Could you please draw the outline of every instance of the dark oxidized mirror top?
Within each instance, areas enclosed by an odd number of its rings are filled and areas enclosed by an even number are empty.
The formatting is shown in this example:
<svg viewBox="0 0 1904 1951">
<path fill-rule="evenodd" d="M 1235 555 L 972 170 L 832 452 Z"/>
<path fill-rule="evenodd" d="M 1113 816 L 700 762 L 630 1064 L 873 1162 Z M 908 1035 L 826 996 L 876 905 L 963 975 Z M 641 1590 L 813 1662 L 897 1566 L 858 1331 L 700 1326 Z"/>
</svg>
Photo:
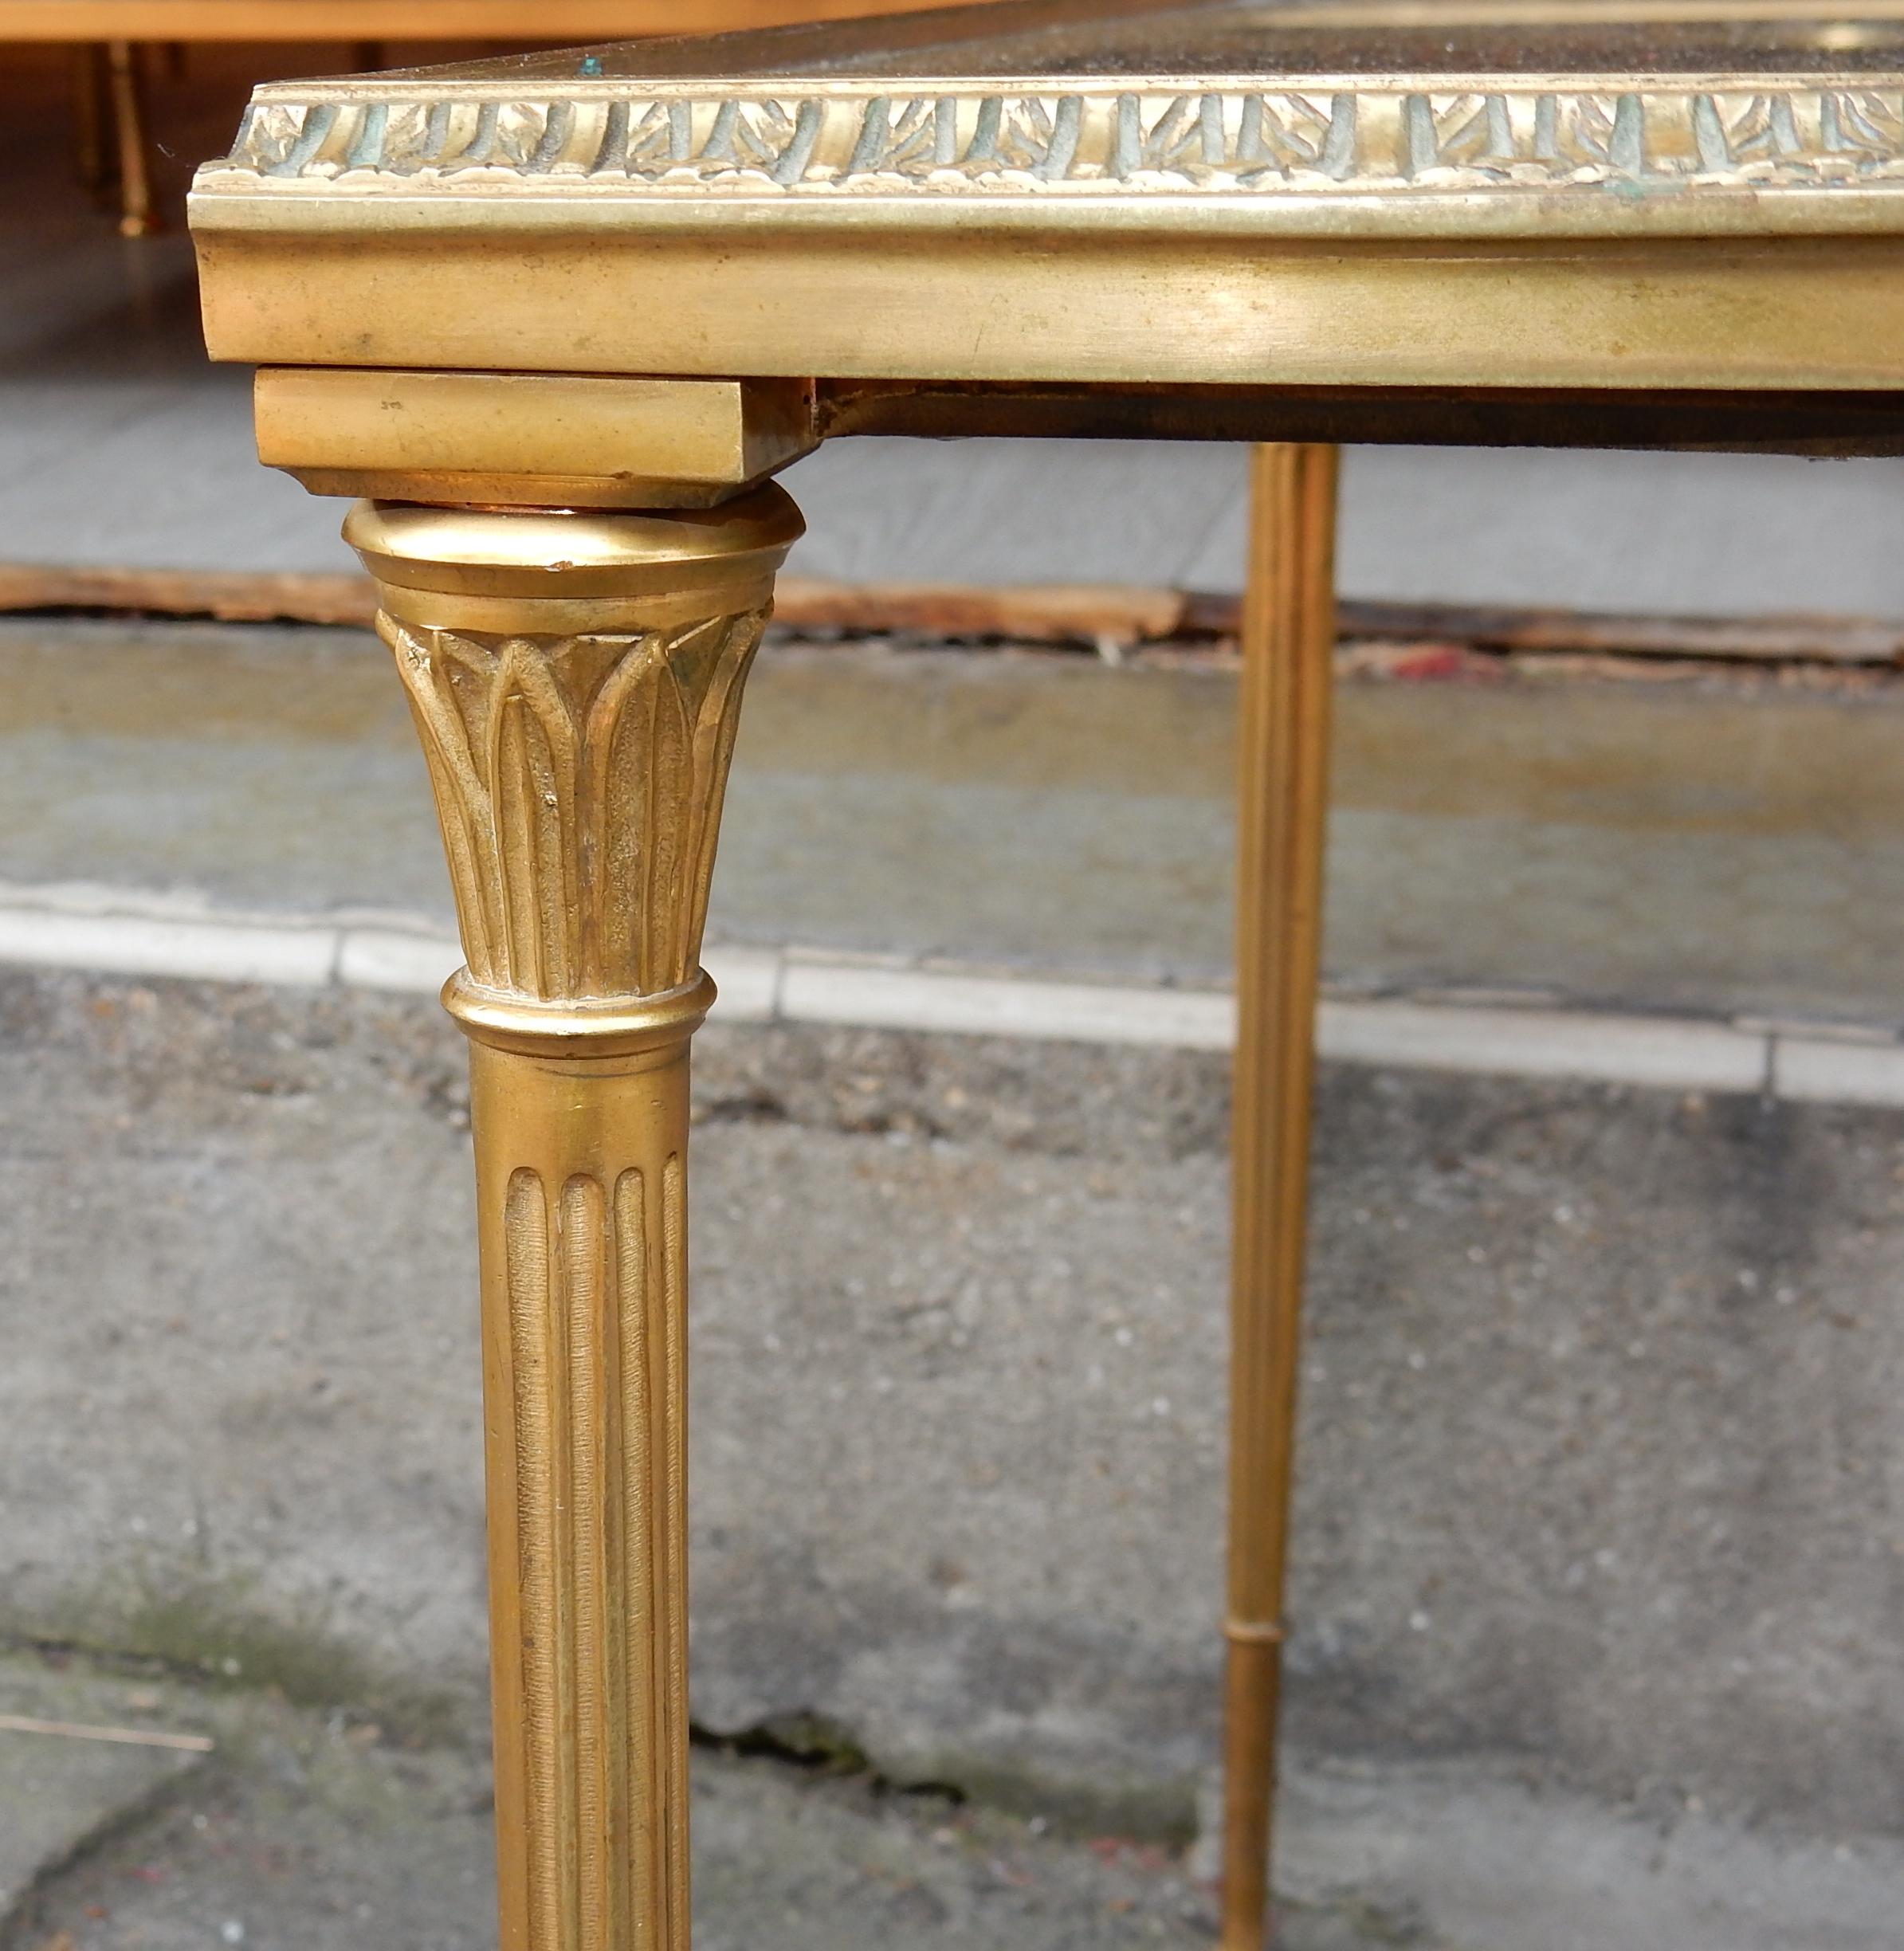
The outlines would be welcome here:
<svg viewBox="0 0 1904 1951">
<path fill-rule="evenodd" d="M 1044 0 L 1044 3 L 969 6 L 925 14 L 709 38 L 658 41 L 468 65 L 450 71 L 467 77 L 572 77 L 580 66 L 610 77 L 718 77 L 738 80 L 781 76 L 952 79 L 1140 77 L 1155 80 L 1211 77 L 1508 76 L 1522 73 L 1639 77 L 1859 74 L 1904 72 L 1904 11 L 1747 6 L 1419 4 L 1317 5 L 1113 0 Z"/>
</svg>

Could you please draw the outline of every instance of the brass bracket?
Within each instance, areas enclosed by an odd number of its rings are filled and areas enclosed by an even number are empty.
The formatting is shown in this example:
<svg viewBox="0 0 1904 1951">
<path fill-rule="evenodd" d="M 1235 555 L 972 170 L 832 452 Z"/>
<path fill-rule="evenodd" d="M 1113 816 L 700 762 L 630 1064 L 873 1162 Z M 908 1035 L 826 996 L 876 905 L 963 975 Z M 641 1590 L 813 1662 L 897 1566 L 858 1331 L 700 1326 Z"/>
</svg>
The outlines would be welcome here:
<svg viewBox="0 0 1904 1951">
<path fill-rule="evenodd" d="M 603 376 L 265 367 L 257 375 L 253 405 L 260 460 L 291 473 L 313 493 L 395 501 L 511 507 L 608 509 L 711 507 L 748 491 L 819 444 L 811 386 L 791 379 L 673 379 Z"/>
</svg>

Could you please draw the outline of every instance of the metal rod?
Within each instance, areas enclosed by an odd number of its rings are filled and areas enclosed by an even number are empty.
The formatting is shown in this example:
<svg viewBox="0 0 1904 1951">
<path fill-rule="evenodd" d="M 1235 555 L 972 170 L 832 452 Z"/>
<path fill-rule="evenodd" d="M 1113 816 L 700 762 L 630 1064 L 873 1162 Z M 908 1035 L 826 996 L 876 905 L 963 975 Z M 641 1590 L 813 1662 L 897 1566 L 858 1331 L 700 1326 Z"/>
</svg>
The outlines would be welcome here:
<svg viewBox="0 0 1904 1951">
<path fill-rule="evenodd" d="M 1252 453 L 1253 512 L 1239 706 L 1238 956 L 1239 1037 L 1234 1074 L 1231 1419 L 1222 1951 L 1260 1951 L 1270 1920 L 1270 1877 L 1298 1348 L 1302 1300 L 1316 993 L 1319 975 L 1334 610 L 1333 566 L 1338 451 L 1328 445 L 1260 445 Z"/>
<path fill-rule="evenodd" d="M 146 235 L 158 227 L 154 212 L 147 142 L 143 79 L 135 45 L 124 40 L 108 43 L 108 58 L 110 93 L 118 155 L 121 206 L 120 234 L 129 237 Z"/>
</svg>

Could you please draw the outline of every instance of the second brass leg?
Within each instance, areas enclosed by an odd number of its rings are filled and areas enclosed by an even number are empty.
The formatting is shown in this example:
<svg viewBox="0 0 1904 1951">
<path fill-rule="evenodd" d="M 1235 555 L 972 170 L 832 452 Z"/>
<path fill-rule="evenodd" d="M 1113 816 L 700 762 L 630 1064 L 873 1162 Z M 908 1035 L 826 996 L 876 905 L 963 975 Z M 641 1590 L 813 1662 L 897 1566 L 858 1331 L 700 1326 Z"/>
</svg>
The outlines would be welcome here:
<svg viewBox="0 0 1904 1951">
<path fill-rule="evenodd" d="M 1302 1297 L 1316 991 L 1319 978 L 1330 692 L 1334 632 L 1333 541 L 1337 465 L 1333 447 L 1266 445 L 1253 455 L 1254 512 L 1239 719 L 1238 989 L 1239 1027 L 1235 1070 L 1231 1467 L 1222 1951 L 1260 1951 L 1270 1923 L 1270 1864 L 1298 1348 Z"/>
</svg>

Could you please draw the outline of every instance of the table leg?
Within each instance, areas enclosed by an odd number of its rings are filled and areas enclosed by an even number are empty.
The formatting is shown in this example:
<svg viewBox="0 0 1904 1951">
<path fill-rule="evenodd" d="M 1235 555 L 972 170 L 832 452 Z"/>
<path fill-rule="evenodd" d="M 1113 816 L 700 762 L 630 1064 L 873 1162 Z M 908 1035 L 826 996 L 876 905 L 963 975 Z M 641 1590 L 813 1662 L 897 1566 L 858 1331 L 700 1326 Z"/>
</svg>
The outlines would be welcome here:
<svg viewBox="0 0 1904 1951">
<path fill-rule="evenodd" d="M 697 963 L 706 897 L 744 680 L 770 604 L 773 575 L 800 525 L 791 501 L 772 487 L 711 511 L 675 516 L 504 513 L 359 503 L 345 530 L 379 586 L 379 631 L 394 652 L 429 762 L 468 964 L 446 987 L 445 1003 L 470 1039 L 481 1248 L 502 1951 L 685 1951 L 689 1941 L 685 1452 L 685 1178 L 689 1043 L 714 993 Z"/>
<path fill-rule="evenodd" d="M 120 234 L 129 237 L 146 235 L 157 227 L 153 206 L 147 150 L 143 84 L 135 45 L 126 41 L 113 41 L 108 45 L 108 82 L 117 151 L 121 200 Z"/>
<path fill-rule="evenodd" d="M 1260 1951 L 1270 1914 L 1270 1866 L 1298 1347 L 1302 1293 L 1316 993 L 1319 973 L 1334 603 L 1333 566 L 1338 455 L 1331 446 L 1263 445 L 1252 454 L 1252 531 L 1239 713 L 1239 1038 L 1234 1070 L 1232 1346 L 1223 1951 Z"/>
</svg>

